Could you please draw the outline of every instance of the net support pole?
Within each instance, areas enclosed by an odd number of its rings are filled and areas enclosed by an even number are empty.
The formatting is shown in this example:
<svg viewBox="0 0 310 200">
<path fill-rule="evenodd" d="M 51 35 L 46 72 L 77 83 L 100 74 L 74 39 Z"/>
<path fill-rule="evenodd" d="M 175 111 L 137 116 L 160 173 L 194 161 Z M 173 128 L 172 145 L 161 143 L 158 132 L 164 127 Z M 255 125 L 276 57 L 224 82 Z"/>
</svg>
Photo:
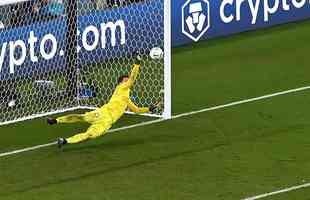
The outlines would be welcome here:
<svg viewBox="0 0 310 200">
<path fill-rule="evenodd" d="M 78 93 L 77 83 L 78 75 L 77 70 L 78 72 L 78 58 L 77 47 L 78 41 L 77 36 L 78 38 L 77 31 L 77 11 L 78 7 L 77 4 L 77 0 L 67 0 L 66 3 L 66 23 L 67 27 L 66 40 L 66 54 L 65 52 L 66 58 L 67 80 L 68 81 L 67 90 L 69 96 L 71 100 L 73 100 L 77 97 Z"/>
<path fill-rule="evenodd" d="M 164 106 L 164 110 L 163 117 L 166 119 L 170 119 L 172 115 L 172 111 L 171 100 L 172 97 L 171 92 L 171 0 L 164 0 L 164 67 Z"/>
</svg>

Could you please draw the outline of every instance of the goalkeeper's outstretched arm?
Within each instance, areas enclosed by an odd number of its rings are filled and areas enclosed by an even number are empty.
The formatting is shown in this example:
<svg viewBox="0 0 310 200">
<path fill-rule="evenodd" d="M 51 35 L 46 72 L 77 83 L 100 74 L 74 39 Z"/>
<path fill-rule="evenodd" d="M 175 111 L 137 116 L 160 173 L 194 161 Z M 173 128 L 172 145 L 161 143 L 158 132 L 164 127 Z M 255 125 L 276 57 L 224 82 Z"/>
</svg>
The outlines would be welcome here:
<svg viewBox="0 0 310 200">
<path fill-rule="evenodd" d="M 157 105 L 152 105 L 148 107 L 139 107 L 129 99 L 128 106 L 131 111 L 135 113 L 141 113 L 139 114 L 146 113 L 150 113 L 148 112 L 154 113 L 156 109 L 160 106 L 160 103 L 156 104 Z"/>
<path fill-rule="evenodd" d="M 133 64 L 133 67 L 129 76 L 126 77 L 129 79 L 125 82 L 123 86 L 126 88 L 130 89 L 133 85 L 135 81 L 136 80 L 139 73 L 141 62 L 142 59 L 140 55 L 138 54 L 136 54 L 135 60 L 135 64 Z"/>
<path fill-rule="evenodd" d="M 146 113 L 150 112 L 150 109 L 147 107 L 139 107 L 134 103 L 130 100 L 129 99 L 128 106 L 128 107 L 132 112 L 137 113 Z"/>
<path fill-rule="evenodd" d="M 134 64 L 129 77 L 128 81 L 125 82 L 124 85 L 125 88 L 130 88 L 132 87 L 134 83 L 137 78 L 138 74 L 139 74 L 140 66 L 139 64 Z"/>
</svg>

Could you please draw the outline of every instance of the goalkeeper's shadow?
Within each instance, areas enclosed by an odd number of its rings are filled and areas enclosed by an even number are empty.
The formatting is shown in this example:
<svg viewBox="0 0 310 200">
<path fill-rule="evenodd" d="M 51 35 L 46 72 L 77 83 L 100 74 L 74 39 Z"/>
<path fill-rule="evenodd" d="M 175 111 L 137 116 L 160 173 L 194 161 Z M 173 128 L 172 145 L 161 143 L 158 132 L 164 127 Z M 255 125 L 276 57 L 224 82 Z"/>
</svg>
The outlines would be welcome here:
<svg viewBox="0 0 310 200">
<path fill-rule="evenodd" d="M 106 142 L 106 141 L 98 143 L 99 142 L 93 143 L 92 141 L 88 141 L 82 144 L 76 145 L 77 146 L 65 147 L 63 150 L 63 152 L 74 152 L 87 151 L 91 151 L 99 148 L 102 149 L 107 149 L 105 150 L 111 149 L 123 147 L 133 146 L 138 145 L 144 144 L 148 141 L 147 140 L 140 138 L 142 139 L 123 140 L 116 141 L 112 141 Z"/>
<path fill-rule="evenodd" d="M 92 172 L 86 173 L 82 175 L 64 178 L 60 178 L 57 180 L 52 180 L 48 182 L 40 184 L 33 185 L 28 187 L 26 187 L 23 189 L 12 191 L 8 191 L 4 194 L 0 194 L 0 196 L 7 196 L 16 195 L 16 193 L 23 193 L 28 192 L 32 190 L 40 189 L 55 185 L 61 184 L 70 183 L 93 177 L 96 177 L 104 174 L 116 172 L 145 165 L 160 162 L 164 160 L 167 160 L 175 158 L 193 154 L 205 151 L 209 151 L 229 145 L 230 144 L 224 143 L 219 143 L 219 144 L 208 146 L 210 145 L 199 148 L 193 149 L 185 151 L 170 153 L 170 154 L 157 157 L 153 158 L 148 158 L 143 160 L 130 163 L 126 165 L 118 166 Z"/>
<path fill-rule="evenodd" d="M 145 145 L 149 143 L 151 144 L 160 143 L 174 143 L 177 141 L 186 141 L 193 136 L 189 134 L 184 136 L 185 135 L 177 135 L 179 136 L 173 135 L 173 136 L 166 134 L 158 134 L 158 133 L 155 135 L 151 134 L 145 135 L 140 136 L 142 137 L 129 138 L 127 137 L 123 139 L 117 138 L 119 139 L 105 140 L 105 137 L 87 141 L 84 143 L 79 144 L 66 147 L 64 147 L 63 152 L 80 152 L 87 151 L 87 152 L 95 150 L 94 153 L 98 152 L 97 151 L 96 149 L 110 150 L 112 149 L 127 148 L 131 146 Z M 98 141 L 98 140 L 103 140 L 99 142 Z"/>
</svg>

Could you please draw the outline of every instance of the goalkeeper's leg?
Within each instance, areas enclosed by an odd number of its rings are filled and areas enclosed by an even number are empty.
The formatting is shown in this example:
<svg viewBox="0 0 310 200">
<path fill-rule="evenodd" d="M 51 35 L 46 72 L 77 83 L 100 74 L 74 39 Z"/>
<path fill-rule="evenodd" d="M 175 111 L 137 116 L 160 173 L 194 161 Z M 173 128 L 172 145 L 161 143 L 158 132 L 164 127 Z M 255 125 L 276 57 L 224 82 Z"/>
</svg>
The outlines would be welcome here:
<svg viewBox="0 0 310 200">
<path fill-rule="evenodd" d="M 60 117 L 56 119 L 57 123 L 71 123 L 82 122 L 86 121 L 84 119 L 84 114 L 70 114 L 72 115 L 68 115 Z"/>
<path fill-rule="evenodd" d="M 47 119 L 47 123 L 51 125 L 59 123 L 69 123 L 86 122 L 92 124 L 97 122 L 98 121 L 103 120 L 100 118 L 104 118 L 107 114 L 108 117 L 110 114 L 103 113 L 97 110 L 94 110 L 94 111 L 83 113 L 85 114 L 72 114 L 60 117 L 55 119 L 53 118 L 49 118 Z"/>
<path fill-rule="evenodd" d="M 56 118 L 47 118 L 47 122 L 49 125 L 53 125 L 59 123 L 72 123 L 81 122 L 85 122 L 85 114 L 70 114 L 72 115 L 68 115 L 61 117 L 54 119 Z"/>
<path fill-rule="evenodd" d="M 78 143 L 85 141 L 89 139 L 92 139 L 105 135 L 110 128 L 111 128 L 112 124 L 108 122 L 104 122 L 100 123 L 91 125 L 85 133 L 81 133 L 73 136 L 66 139 L 67 143 L 71 144 Z"/>
</svg>

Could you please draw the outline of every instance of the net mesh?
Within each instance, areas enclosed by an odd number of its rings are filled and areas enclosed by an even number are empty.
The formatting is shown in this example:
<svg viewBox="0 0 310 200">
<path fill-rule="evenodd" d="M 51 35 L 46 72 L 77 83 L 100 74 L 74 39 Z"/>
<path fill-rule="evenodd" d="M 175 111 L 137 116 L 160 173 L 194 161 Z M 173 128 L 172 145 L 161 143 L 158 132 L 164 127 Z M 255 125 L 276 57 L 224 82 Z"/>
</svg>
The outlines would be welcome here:
<svg viewBox="0 0 310 200">
<path fill-rule="evenodd" d="M 69 110 L 73 108 L 93 108 L 101 106 L 109 100 L 117 83 L 118 77 L 129 73 L 133 63 L 135 51 L 143 56 L 141 72 L 132 92 L 131 98 L 138 106 L 147 106 L 163 100 L 164 82 L 164 59 L 151 59 L 148 54 L 153 47 L 159 47 L 164 48 L 164 5 L 163 0 L 80 0 L 76 2 L 71 0 L 29 0 L 31 1 L 16 2 L 0 6 L 0 117 L 0 124 L 8 122 L 55 112 Z M 157 115 L 162 115 L 164 107 L 157 110 Z"/>
</svg>

